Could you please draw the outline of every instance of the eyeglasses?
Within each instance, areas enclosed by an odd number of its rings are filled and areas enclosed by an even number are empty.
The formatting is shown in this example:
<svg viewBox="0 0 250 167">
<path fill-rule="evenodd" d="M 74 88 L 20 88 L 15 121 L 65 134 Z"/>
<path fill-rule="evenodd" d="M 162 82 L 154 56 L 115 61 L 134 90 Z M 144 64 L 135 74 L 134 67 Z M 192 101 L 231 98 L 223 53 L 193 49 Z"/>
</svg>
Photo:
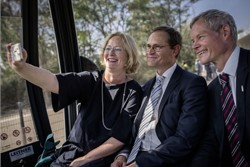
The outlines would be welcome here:
<svg viewBox="0 0 250 167">
<path fill-rule="evenodd" d="M 104 48 L 104 53 L 109 53 L 113 50 L 115 54 L 120 54 L 123 50 L 123 48 L 119 47 L 113 47 L 107 46 L 109 47 Z"/>
<path fill-rule="evenodd" d="M 148 52 L 152 49 L 154 50 L 152 51 L 159 52 L 163 47 L 170 46 L 168 45 L 154 45 L 152 46 L 147 44 L 145 47 L 146 48 L 146 52 Z"/>
</svg>

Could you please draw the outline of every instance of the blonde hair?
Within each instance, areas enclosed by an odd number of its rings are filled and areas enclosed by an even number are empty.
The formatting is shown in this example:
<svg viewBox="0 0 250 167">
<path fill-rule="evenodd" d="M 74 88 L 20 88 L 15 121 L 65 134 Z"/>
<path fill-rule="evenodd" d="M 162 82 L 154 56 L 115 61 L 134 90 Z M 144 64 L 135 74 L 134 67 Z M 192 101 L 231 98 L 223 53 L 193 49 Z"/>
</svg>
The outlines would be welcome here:
<svg viewBox="0 0 250 167">
<path fill-rule="evenodd" d="M 111 38 L 116 36 L 120 37 L 122 41 L 125 48 L 125 52 L 127 53 L 128 59 L 126 60 L 128 60 L 126 65 L 126 69 L 125 69 L 127 74 L 131 74 L 136 73 L 138 69 L 140 64 L 138 58 L 139 54 L 138 51 L 137 46 L 133 38 L 127 34 L 120 32 L 115 32 L 117 33 L 110 34 L 106 39 L 102 48 L 100 56 L 100 61 L 103 66 L 105 66 L 104 61 L 104 50 L 106 46 Z"/>
</svg>

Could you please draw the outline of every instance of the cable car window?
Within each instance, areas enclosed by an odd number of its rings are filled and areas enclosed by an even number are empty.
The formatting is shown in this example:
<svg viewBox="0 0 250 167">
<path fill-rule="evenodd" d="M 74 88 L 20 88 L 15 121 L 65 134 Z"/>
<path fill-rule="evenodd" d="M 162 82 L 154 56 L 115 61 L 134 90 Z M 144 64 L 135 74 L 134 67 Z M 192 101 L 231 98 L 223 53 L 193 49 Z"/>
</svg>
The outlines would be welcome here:
<svg viewBox="0 0 250 167">
<path fill-rule="evenodd" d="M 1 75 L 1 114 L 0 118 L 1 126 L 1 153 L 2 153 L 33 143 L 39 140 L 36 132 L 36 128 L 32 114 L 30 103 L 27 91 L 26 81 L 20 77 L 11 69 L 7 63 L 6 51 L 5 44 L 10 42 L 15 43 L 22 43 L 23 29 L 23 25 L 21 13 L 21 0 L 3 0 L 1 3 L 1 46 L 1 55 L 0 59 Z M 55 73 L 59 72 L 58 54 L 55 37 L 48 0 L 38 1 L 38 39 L 39 65 Z M 60 140 L 62 144 L 65 140 L 64 112 L 60 111 L 56 113 L 52 110 L 50 95 L 50 93 L 43 91 L 44 98 L 52 132 L 56 141 Z"/>
<path fill-rule="evenodd" d="M 0 57 L 1 75 L 1 115 L 0 119 L 1 125 L 1 153 L 38 141 L 38 139 L 31 112 L 30 105 L 27 93 L 26 84 L 25 80 L 21 78 L 11 69 L 7 63 L 6 51 L 5 44 L 10 42 L 15 43 L 22 43 L 22 28 L 21 5 L 21 0 L 3 0 L 1 3 L 1 32 L 2 36 L 1 40 L 1 54 L 4 55 Z"/>
<path fill-rule="evenodd" d="M 39 63 L 40 67 L 47 69 L 54 73 L 59 73 L 60 69 L 58 59 L 58 55 L 56 41 L 55 34 L 53 26 L 53 22 L 51 16 L 50 8 L 48 0 L 42 0 L 38 1 L 38 33 Z M 43 94 L 49 119 L 50 124 L 51 126 L 52 132 L 54 135 L 54 140 L 56 141 L 60 140 L 60 144 L 62 144 L 65 140 L 66 139 L 65 134 L 65 128 L 64 114 L 63 110 L 56 112 L 53 111 L 51 101 L 51 93 L 43 90 Z"/>
</svg>

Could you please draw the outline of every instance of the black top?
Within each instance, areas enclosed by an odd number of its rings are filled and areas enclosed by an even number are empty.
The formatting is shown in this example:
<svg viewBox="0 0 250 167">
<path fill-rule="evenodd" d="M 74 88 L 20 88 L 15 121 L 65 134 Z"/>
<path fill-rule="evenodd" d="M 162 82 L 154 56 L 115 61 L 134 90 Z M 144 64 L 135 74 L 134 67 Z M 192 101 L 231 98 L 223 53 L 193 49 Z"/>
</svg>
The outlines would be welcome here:
<svg viewBox="0 0 250 167">
<path fill-rule="evenodd" d="M 56 75 L 59 83 L 59 94 L 52 94 L 52 102 L 54 111 L 57 111 L 77 100 L 81 103 L 80 111 L 68 138 L 68 141 L 79 144 L 80 146 L 86 153 L 104 143 L 108 138 L 113 137 L 124 143 L 128 143 L 131 135 L 131 131 L 134 118 L 140 106 L 142 98 L 142 90 L 139 84 L 135 80 L 128 81 L 126 87 L 123 108 L 122 106 L 122 102 L 125 83 L 116 85 L 109 85 L 102 82 L 102 72 L 97 71 L 89 72 L 84 71 L 80 73 L 69 73 Z M 101 83 L 103 84 L 104 116 L 105 125 L 112 130 L 110 130 L 104 128 L 102 120 L 102 112 Z"/>
</svg>

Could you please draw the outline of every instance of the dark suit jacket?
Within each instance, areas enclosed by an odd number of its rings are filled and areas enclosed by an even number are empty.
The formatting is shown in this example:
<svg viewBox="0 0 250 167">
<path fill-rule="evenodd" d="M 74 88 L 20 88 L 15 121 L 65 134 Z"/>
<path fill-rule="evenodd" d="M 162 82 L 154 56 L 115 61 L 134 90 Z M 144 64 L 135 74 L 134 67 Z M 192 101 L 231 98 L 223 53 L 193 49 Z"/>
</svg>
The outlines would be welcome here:
<svg viewBox="0 0 250 167">
<path fill-rule="evenodd" d="M 207 132 L 203 140 L 191 165 L 191 166 L 196 167 L 216 167 L 220 165 L 222 167 L 231 167 L 227 163 L 231 161 L 230 158 L 230 153 L 227 147 L 225 147 L 226 139 L 227 139 L 224 132 L 225 130 L 223 114 L 221 108 L 220 94 L 221 90 L 218 77 L 209 84 L 209 109 L 210 117 L 209 126 Z M 243 153 L 250 164 L 250 50 L 246 50 L 241 48 L 240 53 L 238 65 L 236 75 L 236 89 L 237 109 L 239 117 L 238 118 L 240 138 Z"/>
<path fill-rule="evenodd" d="M 191 156 L 201 137 L 207 117 L 207 85 L 204 78 L 184 70 L 178 66 L 177 67 L 173 74 L 165 91 L 159 107 L 159 121 L 156 126 L 156 133 L 161 142 L 161 143 L 156 149 L 138 154 L 136 158 L 136 163 L 141 167 L 166 167 L 164 166 L 174 167 L 187 166 Z M 133 131 L 133 137 L 136 137 L 142 117 L 150 95 L 150 93 L 155 81 L 155 76 L 144 85 L 144 96 L 142 104 L 138 114 L 135 120 Z"/>
</svg>

